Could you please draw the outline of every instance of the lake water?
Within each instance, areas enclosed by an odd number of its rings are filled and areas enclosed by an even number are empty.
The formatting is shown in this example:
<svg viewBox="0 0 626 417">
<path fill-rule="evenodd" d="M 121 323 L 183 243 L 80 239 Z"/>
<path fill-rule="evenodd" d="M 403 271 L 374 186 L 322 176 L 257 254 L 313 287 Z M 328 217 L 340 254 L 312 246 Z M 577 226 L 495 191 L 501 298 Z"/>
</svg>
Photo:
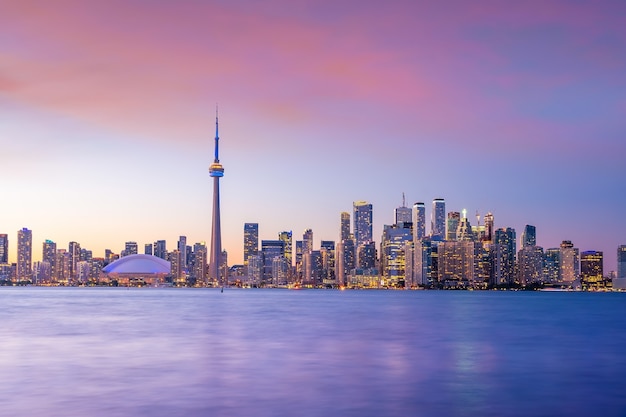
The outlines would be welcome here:
<svg viewBox="0 0 626 417">
<path fill-rule="evenodd" d="M 561 416 L 626 416 L 626 293 L 572 293 L 522 292 L 277 290 L 195 289 L 29 288 L 0 287 L 0 416 L 152 416 Z"/>
</svg>

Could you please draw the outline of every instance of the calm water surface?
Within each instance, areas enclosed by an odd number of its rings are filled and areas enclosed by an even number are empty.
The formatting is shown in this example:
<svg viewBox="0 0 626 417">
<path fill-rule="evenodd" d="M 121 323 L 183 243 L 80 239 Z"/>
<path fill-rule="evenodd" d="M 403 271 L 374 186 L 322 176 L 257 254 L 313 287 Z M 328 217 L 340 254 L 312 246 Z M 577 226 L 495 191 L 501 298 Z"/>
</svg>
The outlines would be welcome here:
<svg viewBox="0 0 626 417">
<path fill-rule="evenodd" d="M 353 416 L 626 416 L 626 294 L 497 292 L 254 290 L 170 289 L 53 288 L 4 288 L 0 288 L 0 416 L 9 416 Z"/>
</svg>

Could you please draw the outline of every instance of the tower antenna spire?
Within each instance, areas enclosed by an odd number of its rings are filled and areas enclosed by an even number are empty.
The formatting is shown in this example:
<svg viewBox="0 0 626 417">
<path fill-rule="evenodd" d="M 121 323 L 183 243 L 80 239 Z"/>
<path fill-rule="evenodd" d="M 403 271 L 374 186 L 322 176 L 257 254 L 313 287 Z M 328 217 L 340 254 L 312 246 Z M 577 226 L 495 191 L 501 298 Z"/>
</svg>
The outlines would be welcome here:
<svg viewBox="0 0 626 417">
<path fill-rule="evenodd" d="M 405 194 L 403 191 L 402 196 L 402 207 L 406 207 L 406 203 Z"/>
<path fill-rule="evenodd" d="M 218 119 L 218 106 L 216 103 L 216 124 L 215 143 L 215 153 L 214 162 L 217 163 L 219 162 L 219 146 Z"/>
</svg>

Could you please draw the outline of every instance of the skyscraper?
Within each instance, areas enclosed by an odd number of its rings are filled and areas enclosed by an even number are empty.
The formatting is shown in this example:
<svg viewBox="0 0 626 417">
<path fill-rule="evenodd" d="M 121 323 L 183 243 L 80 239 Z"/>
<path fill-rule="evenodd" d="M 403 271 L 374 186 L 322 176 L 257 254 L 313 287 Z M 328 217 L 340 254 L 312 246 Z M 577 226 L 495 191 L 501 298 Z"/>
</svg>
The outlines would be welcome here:
<svg viewBox="0 0 626 417">
<path fill-rule="evenodd" d="M 220 210 L 219 187 L 219 180 L 224 174 L 224 169 L 219 160 L 219 141 L 217 108 L 216 111 L 216 126 L 215 147 L 214 160 L 209 169 L 210 175 L 213 179 L 213 205 L 212 220 L 211 243 L 209 266 L 209 279 L 221 282 L 220 272 L 222 248 L 221 245 L 221 227 Z"/>
<path fill-rule="evenodd" d="M 249 257 L 258 254 L 259 236 L 259 227 L 258 223 L 244 223 L 244 246 L 243 257 L 244 265 L 248 265 L 248 261 Z"/>
<path fill-rule="evenodd" d="M 560 244 L 560 272 L 559 277 L 561 283 L 570 284 L 574 283 L 579 277 L 580 266 L 579 261 L 579 249 L 574 247 L 571 241 L 565 240 Z"/>
<path fill-rule="evenodd" d="M 27 281 L 31 279 L 32 271 L 32 231 L 26 228 L 24 228 L 18 231 L 18 251 L 16 277 L 20 281 Z"/>
<path fill-rule="evenodd" d="M 617 250 L 617 278 L 626 278 L 626 245 L 620 245 Z"/>
<path fill-rule="evenodd" d="M 460 212 L 453 212 L 448 212 L 447 217 L 447 231 L 445 240 L 450 241 L 457 241 L 457 231 L 461 217 Z"/>
<path fill-rule="evenodd" d="M 152 244 L 145 244 L 144 247 L 144 254 L 148 255 L 152 255 L 153 253 L 153 248 Z"/>
<path fill-rule="evenodd" d="M 81 252 L 80 244 L 76 242 L 69 242 L 68 254 L 69 258 L 69 279 L 72 280 L 76 278 L 77 274 L 77 264 L 80 260 L 80 256 Z"/>
<path fill-rule="evenodd" d="M 181 262 L 181 269 L 185 270 L 187 267 L 188 260 L 187 245 L 186 236 L 179 236 L 178 247 L 178 251 L 180 252 Z"/>
<path fill-rule="evenodd" d="M 340 223 L 340 241 L 347 240 L 350 236 L 350 213 L 346 212 L 341 212 Z"/>
<path fill-rule="evenodd" d="M 581 253 L 580 258 L 580 265 L 581 283 L 588 287 L 601 285 L 603 280 L 603 252 L 599 251 L 586 251 Z"/>
<path fill-rule="evenodd" d="M 431 236 L 433 240 L 444 240 L 446 231 L 446 221 L 445 200 L 441 198 L 437 198 L 432 201 L 431 224 Z"/>
<path fill-rule="evenodd" d="M 159 240 L 154 243 L 154 256 L 158 257 L 162 259 L 167 260 L 167 256 L 166 241 L 164 240 Z"/>
<path fill-rule="evenodd" d="M 0 264 L 8 264 L 8 235 L 6 234 L 0 234 Z"/>
<path fill-rule="evenodd" d="M 522 235 L 522 247 L 531 246 L 536 246 L 536 230 L 535 226 L 530 225 L 526 225 L 524 231 Z"/>
<path fill-rule="evenodd" d="M 133 241 L 128 241 L 126 242 L 125 243 L 125 248 L 121 255 L 121 257 L 132 255 L 136 255 L 138 252 L 138 247 L 137 242 Z"/>
<path fill-rule="evenodd" d="M 420 241 L 424 239 L 425 235 L 425 206 L 423 202 L 416 202 L 413 206 L 412 216 L 413 228 L 413 238 L 414 242 Z"/>
<path fill-rule="evenodd" d="M 353 203 L 353 219 L 354 225 L 353 229 L 357 247 L 372 240 L 373 215 L 372 204 L 368 203 L 365 201 L 357 201 Z"/>
<path fill-rule="evenodd" d="M 290 270 L 292 266 L 293 246 L 292 231 L 284 231 L 279 233 L 278 238 L 284 242 L 284 255 Z"/>
<path fill-rule="evenodd" d="M 50 277 L 56 277 L 56 254 L 57 248 L 56 243 L 50 240 L 45 240 L 43 244 L 42 255 L 42 262 L 47 262 L 50 266 Z"/>
<path fill-rule="evenodd" d="M 403 192 L 403 197 L 402 206 L 395 209 L 394 212 L 395 222 L 394 224 L 398 225 L 401 223 L 412 223 L 412 212 L 411 208 L 406 207 L 405 197 Z"/>
<path fill-rule="evenodd" d="M 302 249 L 302 254 L 311 253 L 313 250 L 313 233 L 312 229 L 306 229 L 304 233 L 303 232 Z"/>
<path fill-rule="evenodd" d="M 279 257 L 284 257 L 284 249 L 285 245 L 282 240 L 261 240 L 261 253 L 263 260 L 263 270 L 262 279 L 268 282 L 272 281 L 273 275 L 273 262 L 274 258 Z"/>
<path fill-rule="evenodd" d="M 485 232 L 484 235 L 483 240 L 484 238 L 484 243 L 492 243 L 494 240 L 494 217 L 492 213 L 488 212 L 484 217 Z"/>
<path fill-rule="evenodd" d="M 515 266 L 516 244 L 516 236 L 515 229 L 509 227 L 505 228 L 501 228 L 495 231 L 494 242 L 495 240 L 494 261 L 494 280 L 496 285 L 511 284 L 515 281 Z"/>
</svg>

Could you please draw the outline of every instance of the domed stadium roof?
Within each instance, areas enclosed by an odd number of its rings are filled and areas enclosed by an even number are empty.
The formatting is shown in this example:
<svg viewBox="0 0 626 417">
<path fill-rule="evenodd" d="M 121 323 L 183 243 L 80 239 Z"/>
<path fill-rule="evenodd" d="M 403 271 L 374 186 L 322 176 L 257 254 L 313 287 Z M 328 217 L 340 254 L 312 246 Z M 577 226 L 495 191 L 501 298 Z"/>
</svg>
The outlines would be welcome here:
<svg viewBox="0 0 626 417">
<path fill-rule="evenodd" d="M 117 260 L 106 266 L 102 271 L 106 273 L 131 274 L 166 274 L 170 272 L 171 268 L 171 263 L 155 256 L 140 254 L 135 255 L 128 255 Z"/>
</svg>

